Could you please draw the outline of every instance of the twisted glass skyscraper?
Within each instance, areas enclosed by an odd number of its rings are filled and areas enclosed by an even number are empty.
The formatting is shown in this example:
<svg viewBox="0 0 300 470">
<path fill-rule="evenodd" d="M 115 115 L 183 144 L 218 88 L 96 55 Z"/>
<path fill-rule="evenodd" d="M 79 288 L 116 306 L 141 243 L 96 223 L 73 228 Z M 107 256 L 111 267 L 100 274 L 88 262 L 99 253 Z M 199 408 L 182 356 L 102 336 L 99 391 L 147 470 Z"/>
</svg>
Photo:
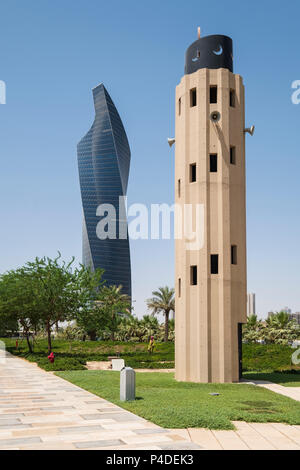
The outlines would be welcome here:
<svg viewBox="0 0 300 470">
<path fill-rule="evenodd" d="M 103 277 L 107 285 L 123 285 L 123 292 L 131 296 L 131 274 L 129 240 L 127 234 L 127 228 L 126 215 L 121 213 L 119 205 L 119 198 L 126 196 L 131 155 L 128 140 L 121 119 L 115 106 L 104 85 L 100 85 L 93 89 L 93 94 L 95 110 L 95 119 L 91 128 L 78 145 L 78 162 L 83 211 L 83 264 L 93 269 L 100 268 L 105 270 Z M 96 232 L 99 221 L 106 216 L 105 212 L 100 218 L 97 214 L 99 206 L 105 204 L 114 205 L 116 222 L 116 238 L 99 239 Z M 119 234 L 119 221 L 121 224 L 123 235 Z"/>
</svg>

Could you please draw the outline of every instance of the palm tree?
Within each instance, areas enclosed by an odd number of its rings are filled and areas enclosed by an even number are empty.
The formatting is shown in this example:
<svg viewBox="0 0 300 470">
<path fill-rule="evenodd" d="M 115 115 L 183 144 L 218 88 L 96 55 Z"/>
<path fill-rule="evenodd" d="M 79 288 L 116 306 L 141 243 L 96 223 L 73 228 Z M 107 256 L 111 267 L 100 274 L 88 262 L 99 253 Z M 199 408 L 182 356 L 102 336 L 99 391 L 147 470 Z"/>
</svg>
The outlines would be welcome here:
<svg viewBox="0 0 300 470">
<path fill-rule="evenodd" d="M 287 327 L 291 320 L 290 319 L 289 314 L 283 311 L 280 311 L 275 314 L 271 315 L 266 321 L 269 326 L 277 327 L 278 328 L 283 329 Z"/>
<path fill-rule="evenodd" d="M 165 328 L 164 341 L 167 342 L 169 337 L 169 315 L 171 311 L 175 312 L 175 300 L 174 295 L 175 291 L 174 288 L 170 288 L 166 286 L 167 287 L 161 287 L 156 291 L 152 292 L 153 297 L 147 300 L 147 305 L 148 309 L 152 310 L 152 315 L 155 315 L 159 313 L 163 313 L 165 317 Z"/>
<path fill-rule="evenodd" d="M 130 297 L 126 294 L 122 294 L 122 285 L 117 286 L 114 285 L 110 286 L 103 286 L 99 292 L 97 301 L 101 307 L 108 311 L 107 312 L 108 317 L 109 321 L 109 327 L 111 334 L 111 340 L 114 341 L 115 339 L 115 334 L 122 319 L 128 317 L 131 313 L 131 302 Z"/>
<path fill-rule="evenodd" d="M 258 325 L 258 322 L 257 315 L 253 314 L 251 315 L 247 318 L 247 324 L 246 324 L 249 329 L 256 329 Z"/>
</svg>

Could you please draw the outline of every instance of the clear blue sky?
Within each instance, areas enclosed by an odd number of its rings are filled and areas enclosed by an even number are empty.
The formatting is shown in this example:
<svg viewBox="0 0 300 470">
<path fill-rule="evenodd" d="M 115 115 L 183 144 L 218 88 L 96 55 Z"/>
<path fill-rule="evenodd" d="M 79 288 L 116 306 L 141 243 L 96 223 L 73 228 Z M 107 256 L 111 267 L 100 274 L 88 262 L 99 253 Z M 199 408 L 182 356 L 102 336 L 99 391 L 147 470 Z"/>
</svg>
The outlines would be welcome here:
<svg viewBox="0 0 300 470">
<path fill-rule="evenodd" d="M 299 215 L 300 175 L 299 135 L 300 107 L 291 103 L 291 82 L 300 78 L 299 61 L 299 1 L 200 1 L 153 0 L 149 1 L 55 0 L 3 0 L 1 4 L 0 53 L 0 79 L 7 83 L 7 105 L 0 105 L 0 153 L 1 157 L 0 186 L 1 221 L 0 244 L 0 272 L 16 267 L 37 255 L 54 256 L 59 249 L 67 260 L 73 255 L 81 261 L 81 205 L 77 169 L 76 144 L 89 129 L 94 117 L 91 88 L 103 81 L 120 112 L 130 141 L 132 156 L 128 195 L 129 203 L 142 202 L 147 204 L 173 201 L 174 154 L 166 145 L 166 137 L 174 135 L 174 91 L 183 73 L 185 49 L 196 39 L 196 28 L 200 24 L 203 34 L 228 34 L 234 41 L 235 72 L 243 75 L 246 88 L 246 124 L 256 124 L 255 138 L 247 137 L 247 189 L 248 291 L 256 292 L 258 312 L 264 317 L 269 309 L 277 310 L 286 305 L 300 312 L 300 255 L 299 251 L 300 229 Z M 138 316 L 146 312 L 144 301 L 158 285 L 173 285 L 173 243 L 169 241 L 131 241 L 133 281 L 133 295 Z"/>
</svg>

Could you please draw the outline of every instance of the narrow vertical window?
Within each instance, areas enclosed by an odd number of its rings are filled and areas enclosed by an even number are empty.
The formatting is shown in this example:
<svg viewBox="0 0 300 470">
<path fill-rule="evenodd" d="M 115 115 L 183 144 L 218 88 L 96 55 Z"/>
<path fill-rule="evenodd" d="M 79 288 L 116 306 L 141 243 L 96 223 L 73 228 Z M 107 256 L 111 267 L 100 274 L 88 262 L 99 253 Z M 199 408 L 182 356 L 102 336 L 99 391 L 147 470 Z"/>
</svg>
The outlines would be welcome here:
<svg viewBox="0 0 300 470">
<path fill-rule="evenodd" d="M 213 104 L 217 103 L 217 86 L 210 86 L 210 103 Z"/>
<path fill-rule="evenodd" d="M 218 274 L 219 270 L 219 261 L 218 256 L 217 254 L 213 254 L 212 256 L 211 254 L 211 274 Z"/>
<path fill-rule="evenodd" d="M 195 107 L 197 104 L 197 92 L 196 88 L 194 88 L 190 90 L 190 107 Z"/>
<path fill-rule="evenodd" d="M 178 111 L 179 117 L 181 114 L 181 107 L 182 101 L 181 103 L 181 98 L 179 98 L 178 105 Z"/>
<path fill-rule="evenodd" d="M 236 163 L 236 148 L 232 146 L 231 148 L 230 146 L 230 164 L 235 165 Z"/>
<path fill-rule="evenodd" d="M 193 285 L 197 285 L 197 266 L 191 266 L 190 271 L 190 284 Z"/>
<path fill-rule="evenodd" d="M 178 196 L 180 199 L 181 195 L 181 181 L 182 180 L 178 179 Z"/>
<path fill-rule="evenodd" d="M 235 107 L 235 90 L 231 89 L 230 92 L 230 107 Z"/>
<path fill-rule="evenodd" d="M 231 248 L 231 264 L 233 265 L 237 265 L 237 247 L 236 245 L 232 245 Z"/>
<path fill-rule="evenodd" d="M 196 165 L 195 163 L 190 165 L 190 182 L 196 182 L 197 174 Z"/>
<path fill-rule="evenodd" d="M 210 172 L 215 172 L 219 171 L 217 169 L 217 154 L 210 154 Z"/>
<path fill-rule="evenodd" d="M 181 278 L 179 278 L 178 281 L 178 296 L 180 299 L 181 295 Z"/>
</svg>

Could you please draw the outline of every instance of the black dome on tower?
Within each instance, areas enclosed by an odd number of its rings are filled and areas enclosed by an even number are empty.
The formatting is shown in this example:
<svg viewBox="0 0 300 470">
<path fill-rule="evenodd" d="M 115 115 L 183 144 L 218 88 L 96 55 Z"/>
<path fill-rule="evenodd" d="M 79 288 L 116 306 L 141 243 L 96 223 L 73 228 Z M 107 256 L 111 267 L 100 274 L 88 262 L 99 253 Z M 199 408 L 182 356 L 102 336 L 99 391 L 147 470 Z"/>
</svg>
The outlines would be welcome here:
<svg viewBox="0 0 300 470">
<path fill-rule="evenodd" d="M 223 68 L 227 69 L 231 72 L 233 72 L 233 45 L 232 40 L 230 37 L 222 35 L 211 35 L 199 39 L 190 45 L 186 52 L 185 63 L 185 75 L 190 74 L 202 68 L 215 69 Z"/>
</svg>

